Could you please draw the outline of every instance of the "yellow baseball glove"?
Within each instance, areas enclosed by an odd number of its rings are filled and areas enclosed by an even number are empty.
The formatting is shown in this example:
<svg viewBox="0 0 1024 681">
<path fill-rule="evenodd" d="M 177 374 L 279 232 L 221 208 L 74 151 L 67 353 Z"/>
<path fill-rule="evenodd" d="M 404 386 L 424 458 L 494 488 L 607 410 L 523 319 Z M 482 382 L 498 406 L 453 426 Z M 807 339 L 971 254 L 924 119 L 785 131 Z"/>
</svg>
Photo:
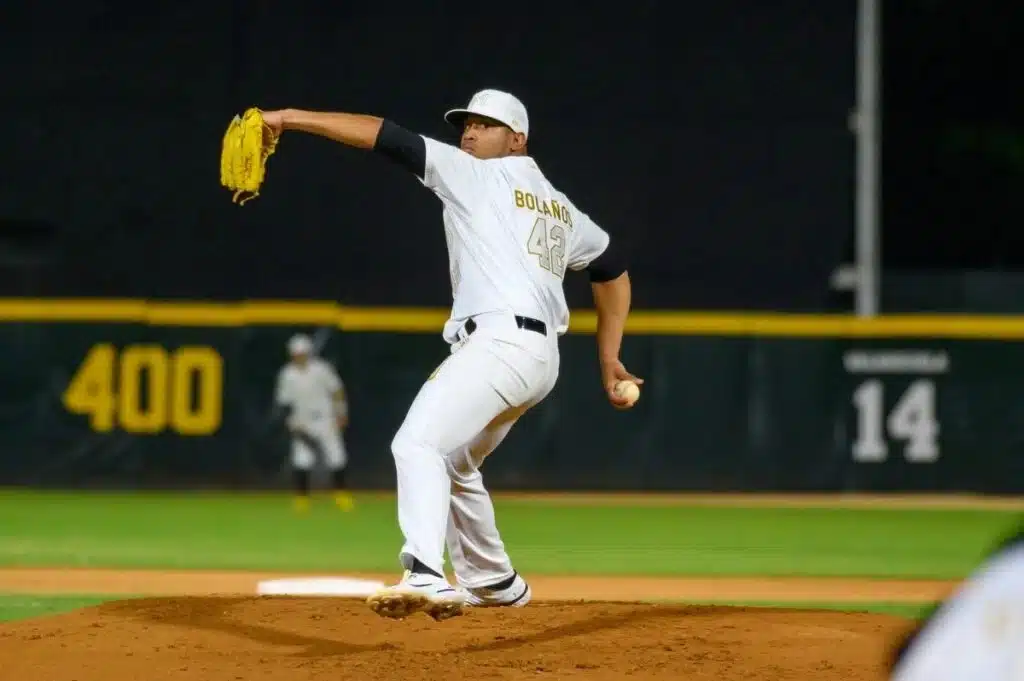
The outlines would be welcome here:
<svg viewBox="0 0 1024 681">
<path fill-rule="evenodd" d="M 275 151 L 278 139 L 272 130 L 264 123 L 261 110 L 252 106 L 241 117 L 236 115 L 231 122 L 223 138 L 221 160 L 221 185 L 234 192 L 232 201 L 241 205 L 259 195 L 259 189 L 265 178 L 267 158 Z"/>
</svg>

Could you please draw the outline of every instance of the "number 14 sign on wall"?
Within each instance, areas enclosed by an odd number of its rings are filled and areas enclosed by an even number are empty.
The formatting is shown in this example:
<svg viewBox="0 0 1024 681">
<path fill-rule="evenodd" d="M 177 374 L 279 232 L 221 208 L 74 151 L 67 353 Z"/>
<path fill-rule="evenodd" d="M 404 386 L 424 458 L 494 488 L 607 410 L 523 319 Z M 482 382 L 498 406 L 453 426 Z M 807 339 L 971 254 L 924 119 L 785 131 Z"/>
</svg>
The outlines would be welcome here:
<svg viewBox="0 0 1024 681">
<path fill-rule="evenodd" d="M 884 462 L 895 454 L 910 463 L 935 463 L 941 456 L 941 426 L 938 416 L 938 378 L 949 371 L 949 359 L 947 353 L 924 350 L 857 350 L 846 351 L 843 360 L 845 371 L 855 379 L 850 400 L 854 415 L 851 455 L 855 461 L 866 463 Z"/>
</svg>

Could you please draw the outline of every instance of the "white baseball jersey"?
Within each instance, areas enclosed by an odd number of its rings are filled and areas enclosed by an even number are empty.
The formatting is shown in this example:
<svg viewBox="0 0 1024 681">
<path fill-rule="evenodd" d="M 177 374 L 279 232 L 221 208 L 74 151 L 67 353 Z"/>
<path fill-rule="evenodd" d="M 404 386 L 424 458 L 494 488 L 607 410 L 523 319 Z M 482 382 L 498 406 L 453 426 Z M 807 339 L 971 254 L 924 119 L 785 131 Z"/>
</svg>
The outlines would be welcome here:
<svg viewBox="0 0 1024 681">
<path fill-rule="evenodd" d="M 327 423 L 333 423 L 335 413 L 333 399 L 334 393 L 343 389 L 343 384 L 332 366 L 327 362 L 318 358 L 310 358 L 305 367 L 300 367 L 293 363 L 286 364 L 279 372 L 276 389 L 276 402 L 283 406 L 291 406 L 295 424 L 307 427 L 314 427 Z"/>
<path fill-rule="evenodd" d="M 442 200 L 453 297 L 451 317 L 443 332 L 446 339 L 453 343 L 458 329 L 467 318 L 490 312 L 508 312 L 545 321 L 560 335 L 567 330 L 569 316 L 563 289 L 565 269 L 581 270 L 607 249 L 610 236 L 550 183 L 530 156 L 515 156 L 481 160 L 453 146 L 426 137 L 426 167 L 422 182 Z"/>
</svg>

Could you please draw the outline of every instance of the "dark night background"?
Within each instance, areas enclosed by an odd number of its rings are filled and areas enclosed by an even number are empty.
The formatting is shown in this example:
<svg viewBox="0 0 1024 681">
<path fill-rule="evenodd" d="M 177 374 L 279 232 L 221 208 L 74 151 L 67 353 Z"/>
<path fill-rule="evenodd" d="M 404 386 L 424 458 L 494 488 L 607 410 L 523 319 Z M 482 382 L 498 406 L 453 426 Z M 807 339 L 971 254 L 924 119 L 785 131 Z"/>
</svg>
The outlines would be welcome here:
<svg viewBox="0 0 1024 681">
<path fill-rule="evenodd" d="M 614 6 L 562 2 L 361 4 L 322 0 L 137 3 L 124 0 L 71 4 L 21 1 L 0 3 L 0 296 L 83 296 L 202 300 L 317 299 L 355 305 L 448 306 L 451 291 L 438 201 L 407 173 L 370 154 L 300 134 L 287 134 L 270 161 L 262 196 L 240 208 L 218 182 L 221 141 L 230 118 L 250 106 L 330 109 L 386 115 L 419 132 L 455 141 L 441 114 L 485 86 L 506 89 L 522 97 L 531 115 L 531 150 L 551 180 L 630 249 L 635 309 L 850 311 L 854 296 L 832 289 L 833 274 L 853 254 L 856 142 L 849 125 L 856 98 L 856 1 L 848 0 L 637 1 Z M 489 483 L 505 489 L 892 490 L 1019 491 L 1022 411 L 1018 345 L 985 337 L 994 326 L 982 321 L 970 340 L 735 336 L 631 335 L 622 361 L 647 381 L 639 407 L 621 418 L 606 418 L 591 337 L 567 336 L 558 389 L 516 429 L 488 469 Z M 294 325 L 180 326 L 106 321 L 99 323 L 7 323 L 0 354 L 8 359 L 0 405 L 0 480 L 31 484 L 282 484 L 287 436 L 269 411 L 269 388 Z M 1020 61 L 1020 2 L 884 0 L 882 311 L 1024 312 L 1024 239 L 1020 236 L 1024 119 L 1013 65 Z M 170 426 L 152 438 L 120 415 L 120 428 L 98 434 L 61 397 L 99 343 L 160 354 L 188 345 L 210 346 L 223 360 L 223 422 L 211 437 L 183 438 Z M 446 349 L 436 333 L 355 332 L 324 325 L 324 356 L 335 362 L 353 397 L 353 485 L 393 489 L 394 464 L 386 453 L 408 405 Z M 953 370 L 940 374 L 853 374 L 844 359 L 851 352 L 944 354 Z M 873 413 L 888 436 L 886 462 L 861 463 L 852 453 Z M 936 435 L 942 456 L 931 464 L 908 460 L 908 442 L 927 442 Z M 571 305 L 590 306 L 586 276 L 568 277 Z M 116 392 L 137 378 L 154 406 L 162 393 L 121 366 Z M 883 389 L 868 407 L 856 401 L 869 380 Z"/>
<path fill-rule="evenodd" d="M 1024 172 L 1024 107 L 1011 69 L 1022 57 L 1020 21 L 1024 15 L 1018 3 L 994 0 L 971 2 L 916 0 L 884 3 L 886 24 L 884 108 L 885 112 L 885 262 L 895 268 L 965 268 L 1018 269 L 1024 266 L 1021 195 Z"/>
<path fill-rule="evenodd" d="M 554 182 L 631 249 L 637 308 L 844 310 L 850 297 L 830 291 L 829 276 L 852 252 L 855 142 L 847 121 L 855 100 L 855 3 L 850 0 L 735 0 L 674 4 L 645 1 L 582 13 L 568 3 L 473 6 L 444 1 L 403 11 L 328 2 L 182 2 L 8 3 L 0 13 L 4 134 L 0 143 L 0 295 L 141 296 L 163 298 L 315 298 L 355 304 L 447 305 L 449 297 L 437 202 L 414 181 L 376 157 L 299 135 L 288 136 L 271 162 L 263 196 L 240 209 L 216 178 L 220 138 L 230 117 L 250 105 L 337 109 L 386 115 L 433 137 L 451 136 L 439 116 L 483 86 L 508 89 L 522 97 L 532 115 L 532 151 Z M 888 290 L 947 291 L 950 299 L 909 297 L 921 306 L 949 307 L 966 279 L 950 270 L 1005 271 L 1024 265 L 1019 195 L 1024 149 L 1020 96 L 1010 71 L 1021 11 L 1012 2 L 884 1 L 884 258 Z M 948 288 L 901 278 L 916 272 L 943 272 Z M 585 279 L 570 283 L 571 302 L 587 304 Z"/>
</svg>

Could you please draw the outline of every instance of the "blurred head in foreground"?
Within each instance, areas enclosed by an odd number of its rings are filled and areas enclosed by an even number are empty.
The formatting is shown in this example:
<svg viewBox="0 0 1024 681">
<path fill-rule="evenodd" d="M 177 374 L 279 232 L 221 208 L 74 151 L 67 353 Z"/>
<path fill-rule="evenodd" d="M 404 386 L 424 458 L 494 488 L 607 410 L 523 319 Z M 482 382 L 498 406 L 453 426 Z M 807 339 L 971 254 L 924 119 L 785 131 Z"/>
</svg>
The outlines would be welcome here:
<svg viewBox="0 0 1024 681">
<path fill-rule="evenodd" d="M 890 681 L 1016 681 L 1024 678 L 1024 517 L 1017 528 L 996 545 L 987 558 L 952 594 L 935 608 L 898 643 L 891 660 Z"/>
</svg>

